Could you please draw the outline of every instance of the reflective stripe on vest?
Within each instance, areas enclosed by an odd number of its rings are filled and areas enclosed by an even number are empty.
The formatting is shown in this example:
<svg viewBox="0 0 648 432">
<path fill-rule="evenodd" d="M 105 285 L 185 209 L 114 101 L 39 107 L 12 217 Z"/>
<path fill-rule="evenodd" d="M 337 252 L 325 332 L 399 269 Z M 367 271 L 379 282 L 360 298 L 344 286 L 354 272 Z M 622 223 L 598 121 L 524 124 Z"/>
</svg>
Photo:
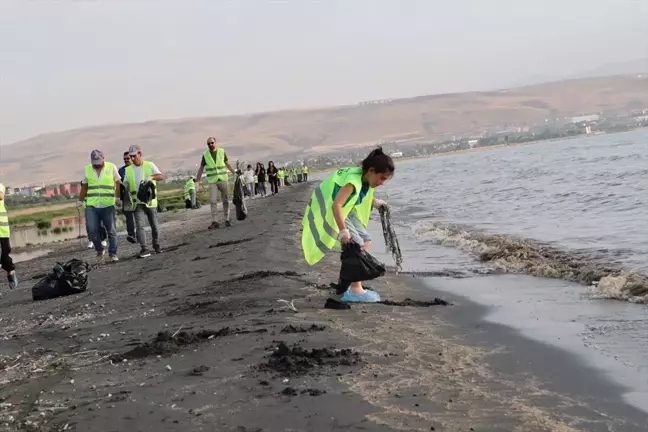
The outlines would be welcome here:
<svg viewBox="0 0 648 432">
<path fill-rule="evenodd" d="M 99 178 L 92 164 L 85 165 L 85 174 L 87 181 L 86 205 L 89 207 L 109 207 L 115 205 L 115 183 L 114 174 L 115 166 L 109 162 L 105 162 Z"/>
<path fill-rule="evenodd" d="M 132 201 L 135 205 L 140 204 L 146 205 L 149 208 L 157 208 L 157 192 L 156 181 L 151 179 L 153 172 L 152 164 L 148 161 L 143 161 L 141 168 L 141 179 L 150 179 L 155 186 L 156 198 L 152 200 L 150 204 L 140 202 L 137 198 L 137 193 L 140 185 L 136 183 L 134 165 L 133 163 L 125 169 L 125 177 L 127 180 Z"/>
<path fill-rule="evenodd" d="M 218 148 L 216 151 L 216 159 L 214 160 L 210 151 L 206 150 L 203 154 L 203 158 L 205 162 L 205 169 L 207 176 L 208 183 L 213 183 L 221 181 L 228 181 L 228 170 L 224 160 L 225 153 L 223 148 Z"/>
<path fill-rule="evenodd" d="M 0 238 L 10 238 L 10 229 L 8 215 L 5 205 L 4 197 L 0 202 Z M 3 185 L 0 189 L 4 194 L 5 190 Z"/>
<path fill-rule="evenodd" d="M 337 238 L 339 231 L 333 215 L 333 193 L 336 185 L 342 187 L 351 183 L 354 187 L 354 192 L 342 209 L 344 219 L 355 206 L 358 194 L 362 186 L 362 168 L 345 168 L 337 171 L 322 182 L 314 191 L 302 221 L 302 237 L 301 241 L 305 259 L 309 265 L 313 265 L 322 259 L 327 251 L 331 249 L 339 243 Z"/>
</svg>

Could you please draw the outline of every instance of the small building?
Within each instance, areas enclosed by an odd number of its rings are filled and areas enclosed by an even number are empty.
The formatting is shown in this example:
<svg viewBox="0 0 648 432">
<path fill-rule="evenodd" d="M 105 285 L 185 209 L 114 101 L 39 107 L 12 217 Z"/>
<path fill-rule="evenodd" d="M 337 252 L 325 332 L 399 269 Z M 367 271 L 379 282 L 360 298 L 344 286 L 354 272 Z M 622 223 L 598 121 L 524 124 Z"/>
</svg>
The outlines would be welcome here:
<svg viewBox="0 0 648 432">
<path fill-rule="evenodd" d="M 56 184 L 51 186 L 46 186 L 43 190 L 43 191 L 42 195 L 49 198 L 59 195 L 59 188 Z"/>
<path fill-rule="evenodd" d="M 591 115 L 587 115 L 572 117 L 570 118 L 570 122 L 573 124 L 581 123 L 585 122 L 586 123 L 599 121 L 600 119 L 600 115 L 596 114 L 589 114 Z"/>
</svg>

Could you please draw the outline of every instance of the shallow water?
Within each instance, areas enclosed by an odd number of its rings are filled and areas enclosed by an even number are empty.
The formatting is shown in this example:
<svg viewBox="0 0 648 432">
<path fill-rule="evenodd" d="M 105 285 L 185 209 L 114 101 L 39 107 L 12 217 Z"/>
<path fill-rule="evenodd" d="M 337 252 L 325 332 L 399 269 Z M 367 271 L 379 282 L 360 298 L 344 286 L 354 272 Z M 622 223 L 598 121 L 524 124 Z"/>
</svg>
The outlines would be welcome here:
<svg viewBox="0 0 648 432">
<path fill-rule="evenodd" d="M 648 275 L 648 130 L 440 156 L 397 163 L 397 176 L 375 194 L 389 201 L 404 257 L 403 270 L 423 273 L 452 274 L 463 279 L 429 278 L 432 287 L 464 296 L 489 308 L 488 320 L 514 327 L 529 337 L 569 350 L 628 388 L 626 400 L 648 412 L 648 309 L 645 305 L 608 299 L 621 299 L 639 303 L 648 301 L 645 291 L 628 292 L 628 285 L 607 283 L 615 280 L 603 276 L 639 277 Z M 379 222 L 373 220 L 370 229 L 374 236 L 376 253 L 390 265 L 392 257 L 383 253 Z M 490 272 L 527 274 L 519 275 L 475 276 Z"/>
</svg>

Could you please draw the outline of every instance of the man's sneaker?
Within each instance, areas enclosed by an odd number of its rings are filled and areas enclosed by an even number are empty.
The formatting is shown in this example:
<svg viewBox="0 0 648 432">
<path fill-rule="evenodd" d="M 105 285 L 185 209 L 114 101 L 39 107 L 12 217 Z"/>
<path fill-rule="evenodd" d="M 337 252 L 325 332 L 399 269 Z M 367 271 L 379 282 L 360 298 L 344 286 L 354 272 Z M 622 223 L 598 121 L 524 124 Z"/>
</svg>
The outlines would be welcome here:
<svg viewBox="0 0 648 432">
<path fill-rule="evenodd" d="M 225 227 L 230 227 L 232 226 L 230 221 L 228 220 L 226 221 L 225 222 Z"/>
<path fill-rule="evenodd" d="M 342 302 L 349 303 L 376 303 L 380 301 L 380 296 L 377 292 L 368 290 L 361 294 L 352 293 L 350 289 L 344 293 L 341 299 Z"/>
<path fill-rule="evenodd" d="M 137 243 L 137 238 L 136 240 L 135 236 L 128 235 L 127 238 L 126 238 L 129 243 L 133 244 Z"/>
<path fill-rule="evenodd" d="M 158 254 L 162 253 L 162 250 L 160 246 L 158 245 L 156 246 L 154 246 L 154 251 L 157 255 Z"/>
<path fill-rule="evenodd" d="M 12 290 L 18 287 L 18 281 L 17 276 L 15 271 L 11 272 L 13 273 L 7 275 L 9 289 Z"/>
<path fill-rule="evenodd" d="M 211 229 L 216 229 L 220 228 L 220 224 L 217 222 L 212 222 L 208 228 L 208 229 L 213 230 Z"/>
<path fill-rule="evenodd" d="M 102 246 L 105 247 L 107 246 L 107 244 L 106 240 L 103 240 L 101 243 Z"/>
<path fill-rule="evenodd" d="M 139 258 L 143 258 L 150 257 L 151 255 L 150 251 L 147 249 L 142 249 L 138 255 L 136 256 Z"/>
<path fill-rule="evenodd" d="M 90 241 L 87 247 L 89 249 L 95 248 L 94 247 L 94 245 L 92 241 Z"/>
<path fill-rule="evenodd" d="M 109 258 L 109 262 L 114 263 L 119 261 L 118 257 L 115 255 L 111 255 Z"/>
<path fill-rule="evenodd" d="M 99 263 L 100 264 L 104 262 L 105 250 L 103 250 L 99 252 L 98 251 L 96 257 L 97 263 Z"/>
</svg>

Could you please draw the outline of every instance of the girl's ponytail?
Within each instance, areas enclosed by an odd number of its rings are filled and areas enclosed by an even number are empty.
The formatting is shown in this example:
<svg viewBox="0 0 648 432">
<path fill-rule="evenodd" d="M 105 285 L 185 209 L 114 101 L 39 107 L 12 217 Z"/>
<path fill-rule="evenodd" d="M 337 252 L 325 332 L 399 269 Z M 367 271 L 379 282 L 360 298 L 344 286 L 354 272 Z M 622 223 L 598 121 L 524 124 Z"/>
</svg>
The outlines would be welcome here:
<svg viewBox="0 0 648 432">
<path fill-rule="evenodd" d="M 395 167 L 394 163 L 392 159 L 389 155 L 385 154 L 381 146 L 379 146 L 371 151 L 367 157 L 363 160 L 361 166 L 364 173 L 368 172 L 372 167 L 375 173 L 387 173 L 391 174 L 395 171 Z"/>
</svg>

